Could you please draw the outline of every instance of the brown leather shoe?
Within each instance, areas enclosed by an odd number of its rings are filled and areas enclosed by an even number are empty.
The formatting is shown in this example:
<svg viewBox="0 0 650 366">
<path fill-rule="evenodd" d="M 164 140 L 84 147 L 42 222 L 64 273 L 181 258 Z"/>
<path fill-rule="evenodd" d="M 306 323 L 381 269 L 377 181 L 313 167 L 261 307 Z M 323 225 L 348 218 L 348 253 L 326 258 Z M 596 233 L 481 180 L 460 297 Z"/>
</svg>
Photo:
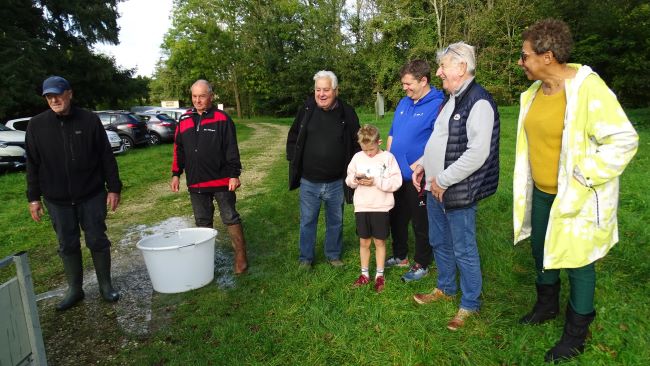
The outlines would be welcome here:
<svg viewBox="0 0 650 366">
<path fill-rule="evenodd" d="M 447 328 L 450 330 L 455 331 L 464 326 L 465 320 L 471 316 L 476 314 L 478 312 L 464 309 L 461 308 L 455 316 L 455 317 L 450 320 L 447 325 Z"/>
<path fill-rule="evenodd" d="M 417 303 L 422 305 L 442 300 L 448 301 L 454 298 L 445 294 L 441 289 L 435 288 L 431 293 L 427 294 L 415 294 L 413 297 Z"/>
<path fill-rule="evenodd" d="M 344 262 L 339 259 L 332 259 L 334 260 L 329 260 L 330 265 L 334 267 L 342 267 L 344 266 Z"/>
</svg>

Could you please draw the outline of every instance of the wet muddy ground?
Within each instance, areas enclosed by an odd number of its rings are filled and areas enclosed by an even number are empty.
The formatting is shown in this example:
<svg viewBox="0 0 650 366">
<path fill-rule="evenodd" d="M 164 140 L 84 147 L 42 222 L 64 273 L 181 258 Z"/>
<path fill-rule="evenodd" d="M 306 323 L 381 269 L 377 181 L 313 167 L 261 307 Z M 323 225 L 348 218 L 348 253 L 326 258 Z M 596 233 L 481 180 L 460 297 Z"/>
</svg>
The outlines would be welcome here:
<svg viewBox="0 0 650 366">
<path fill-rule="evenodd" d="M 171 294 L 161 294 L 154 291 L 141 253 L 136 247 L 136 243 L 144 237 L 194 226 L 191 218 L 174 217 L 151 226 L 138 225 L 129 229 L 123 239 L 113 246 L 113 262 L 112 266 L 113 284 L 119 291 L 121 296 L 118 302 L 111 304 L 104 302 L 100 297 L 96 277 L 92 268 L 84 273 L 84 289 L 86 297 L 81 304 L 65 312 L 56 312 L 54 308 L 65 292 L 65 286 L 37 295 L 41 323 L 50 325 L 43 328 L 43 332 L 49 365 L 74 365 L 101 364 L 107 361 L 122 348 L 132 348 L 140 340 L 144 339 L 157 327 L 163 326 L 182 297 Z M 235 283 L 232 271 L 232 254 L 228 237 L 219 230 L 216 240 L 215 251 L 215 280 L 207 286 L 217 286 L 223 289 L 233 287 Z"/>
</svg>

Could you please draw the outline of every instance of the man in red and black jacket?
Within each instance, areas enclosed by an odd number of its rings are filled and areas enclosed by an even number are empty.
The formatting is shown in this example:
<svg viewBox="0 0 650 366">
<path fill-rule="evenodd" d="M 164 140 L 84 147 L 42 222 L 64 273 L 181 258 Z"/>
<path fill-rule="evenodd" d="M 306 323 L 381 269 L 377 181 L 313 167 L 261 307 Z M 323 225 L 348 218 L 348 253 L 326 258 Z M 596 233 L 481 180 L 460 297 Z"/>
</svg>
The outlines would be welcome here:
<svg viewBox="0 0 650 366">
<path fill-rule="evenodd" d="M 222 222 L 227 226 L 235 253 L 234 271 L 237 275 L 247 270 L 246 246 L 240 216 L 235 207 L 236 201 L 235 191 L 240 185 L 241 164 L 234 123 L 227 114 L 212 106 L 213 92 L 211 86 L 206 80 L 197 80 L 191 87 L 193 107 L 180 117 L 175 137 L 171 186 L 172 192 L 179 192 L 179 176 L 185 171 L 187 184 L 195 217 L 195 222 L 198 227 L 213 227 L 214 201 L 218 204 Z"/>
</svg>

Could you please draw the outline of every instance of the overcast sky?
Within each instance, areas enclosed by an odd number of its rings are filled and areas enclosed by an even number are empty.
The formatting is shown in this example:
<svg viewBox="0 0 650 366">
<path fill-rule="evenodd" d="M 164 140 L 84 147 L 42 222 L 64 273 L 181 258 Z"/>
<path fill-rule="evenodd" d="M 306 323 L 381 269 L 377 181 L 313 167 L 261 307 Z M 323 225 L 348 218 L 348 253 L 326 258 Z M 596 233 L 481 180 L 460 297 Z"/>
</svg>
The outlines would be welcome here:
<svg viewBox="0 0 650 366">
<path fill-rule="evenodd" d="M 160 48 L 164 35 L 171 26 L 170 18 L 173 0 L 128 0 L 118 3 L 118 11 L 120 15 L 118 22 L 120 29 L 119 38 L 120 44 L 116 46 L 100 44 L 94 48 L 99 52 L 114 56 L 118 65 L 124 68 L 137 68 L 136 75 L 147 76 L 152 76 L 155 66 L 161 55 Z"/>
</svg>

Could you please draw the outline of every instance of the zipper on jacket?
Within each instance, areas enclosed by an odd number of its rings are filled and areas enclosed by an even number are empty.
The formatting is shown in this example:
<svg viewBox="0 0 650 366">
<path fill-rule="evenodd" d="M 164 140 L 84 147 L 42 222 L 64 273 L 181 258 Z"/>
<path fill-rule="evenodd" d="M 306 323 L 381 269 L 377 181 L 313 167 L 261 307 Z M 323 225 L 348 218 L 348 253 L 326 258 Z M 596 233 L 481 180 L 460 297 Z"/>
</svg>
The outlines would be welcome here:
<svg viewBox="0 0 650 366">
<path fill-rule="evenodd" d="M 68 153 L 68 146 L 72 150 L 70 141 L 66 137 L 65 125 L 63 120 L 60 120 L 62 138 L 63 138 L 64 162 L 67 180 L 68 192 L 70 196 L 72 206 L 76 204 L 75 203 L 74 198 L 72 192 L 71 179 L 69 161 L 67 157 Z"/>
<path fill-rule="evenodd" d="M 594 192 L 596 203 L 596 212 L 597 226 L 600 227 L 599 206 L 599 200 L 597 192 L 593 186 L 589 188 Z"/>
<path fill-rule="evenodd" d="M 198 121 L 196 128 L 196 131 L 199 132 L 200 127 L 202 119 L 202 115 L 200 113 Z"/>
</svg>

